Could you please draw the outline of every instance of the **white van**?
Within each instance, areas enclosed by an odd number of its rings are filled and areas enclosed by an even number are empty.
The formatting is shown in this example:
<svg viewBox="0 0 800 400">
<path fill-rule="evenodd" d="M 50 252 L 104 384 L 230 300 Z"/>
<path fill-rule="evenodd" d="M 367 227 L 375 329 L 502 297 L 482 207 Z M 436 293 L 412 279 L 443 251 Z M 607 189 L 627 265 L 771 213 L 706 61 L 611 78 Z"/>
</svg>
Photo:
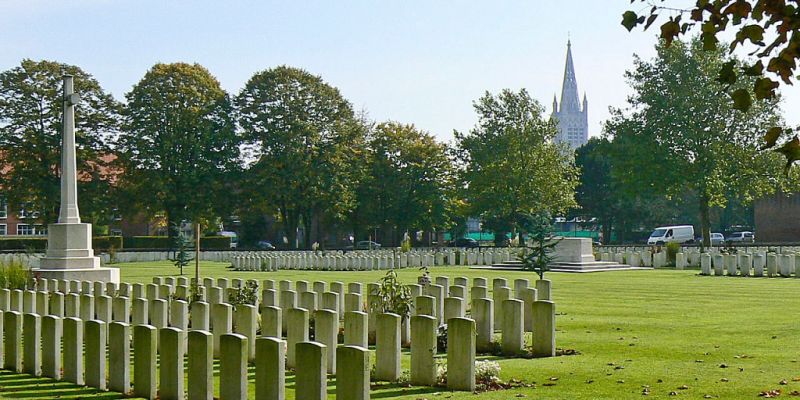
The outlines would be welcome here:
<svg viewBox="0 0 800 400">
<path fill-rule="evenodd" d="M 682 225 L 680 226 L 671 226 L 659 227 L 655 229 L 648 239 L 647 244 L 652 245 L 661 245 L 673 242 L 682 244 L 685 243 L 690 243 L 694 241 L 694 230 L 692 225 Z"/>
</svg>

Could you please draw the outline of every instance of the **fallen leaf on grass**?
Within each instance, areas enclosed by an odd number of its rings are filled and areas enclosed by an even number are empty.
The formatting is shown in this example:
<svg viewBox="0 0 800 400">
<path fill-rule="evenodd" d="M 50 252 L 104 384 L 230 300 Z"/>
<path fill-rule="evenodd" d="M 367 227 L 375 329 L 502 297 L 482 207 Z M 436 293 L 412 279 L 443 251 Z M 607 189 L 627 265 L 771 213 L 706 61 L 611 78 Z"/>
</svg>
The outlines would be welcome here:
<svg viewBox="0 0 800 400">
<path fill-rule="evenodd" d="M 760 397 L 769 398 L 773 398 L 777 397 L 781 395 L 781 390 L 779 389 L 774 389 L 772 390 L 764 391 L 760 392 L 758 396 Z"/>
</svg>

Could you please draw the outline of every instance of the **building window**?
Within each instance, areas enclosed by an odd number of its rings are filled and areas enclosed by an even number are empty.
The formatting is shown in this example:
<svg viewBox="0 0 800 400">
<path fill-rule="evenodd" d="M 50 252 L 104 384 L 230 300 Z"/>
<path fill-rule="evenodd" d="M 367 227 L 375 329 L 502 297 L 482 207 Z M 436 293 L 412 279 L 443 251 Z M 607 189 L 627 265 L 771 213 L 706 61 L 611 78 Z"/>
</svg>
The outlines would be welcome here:
<svg viewBox="0 0 800 400">
<path fill-rule="evenodd" d="M 4 198 L 0 198 L 0 219 L 6 219 L 7 217 L 7 202 Z"/>
<path fill-rule="evenodd" d="M 0 236 L 6 236 L 7 234 L 7 224 L 0 224 Z"/>
<path fill-rule="evenodd" d="M 23 224 L 17 224 L 16 234 L 22 236 L 40 236 L 46 234 L 46 230 L 43 225 Z"/>
<path fill-rule="evenodd" d="M 33 204 L 31 203 L 27 203 L 20 208 L 19 215 L 19 219 L 24 219 L 28 218 L 35 219 L 39 217 L 39 212 L 34 210 L 33 208 Z"/>
</svg>

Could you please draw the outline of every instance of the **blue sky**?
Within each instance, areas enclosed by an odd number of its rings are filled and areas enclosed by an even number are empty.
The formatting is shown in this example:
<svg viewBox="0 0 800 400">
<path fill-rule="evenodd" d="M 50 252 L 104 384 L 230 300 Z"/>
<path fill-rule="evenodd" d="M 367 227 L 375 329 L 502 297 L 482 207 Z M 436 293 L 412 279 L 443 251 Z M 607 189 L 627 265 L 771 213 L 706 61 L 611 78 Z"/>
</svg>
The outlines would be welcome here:
<svg viewBox="0 0 800 400">
<path fill-rule="evenodd" d="M 486 91 L 525 88 L 550 111 L 553 95 L 560 91 L 568 34 L 572 41 L 579 91 L 588 93 L 590 134 L 599 135 L 610 106 L 623 106 L 629 91 L 622 74 L 631 66 L 633 53 L 652 57 L 656 31 L 628 33 L 618 22 L 630 5 L 628 0 L 442 1 L 224 1 L 0 0 L 0 71 L 12 68 L 24 58 L 54 60 L 78 65 L 98 79 L 103 87 L 120 100 L 155 62 L 197 62 L 207 67 L 230 93 L 236 94 L 254 72 L 284 64 L 304 68 L 338 87 L 358 110 L 366 110 L 372 119 L 412 123 L 444 140 L 452 139 L 452 129 L 467 130 L 477 121 L 471 103 Z M 800 110 L 800 88 L 784 87 L 784 110 Z M 800 124 L 797 112 L 785 117 L 792 125 Z"/>
</svg>

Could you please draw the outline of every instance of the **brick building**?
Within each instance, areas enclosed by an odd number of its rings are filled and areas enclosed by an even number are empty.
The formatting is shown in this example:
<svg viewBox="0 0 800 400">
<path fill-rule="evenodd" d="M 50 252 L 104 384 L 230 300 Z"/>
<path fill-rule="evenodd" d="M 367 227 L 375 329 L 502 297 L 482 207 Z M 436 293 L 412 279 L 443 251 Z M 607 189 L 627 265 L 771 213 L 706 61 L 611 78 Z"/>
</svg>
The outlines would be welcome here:
<svg viewBox="0 0 800 400">
<path fill-rule="evenodd" d="M 761 242 L 771 242 L 775 243 L 788 242 L 800 242 L 800 194 L 793 194 L 789 195 L 781 193 L 775 193 L 777 194 L 757 200 L 754 205 L 755 217 L 755 233 L 756 241 Z"/>
</svg>

